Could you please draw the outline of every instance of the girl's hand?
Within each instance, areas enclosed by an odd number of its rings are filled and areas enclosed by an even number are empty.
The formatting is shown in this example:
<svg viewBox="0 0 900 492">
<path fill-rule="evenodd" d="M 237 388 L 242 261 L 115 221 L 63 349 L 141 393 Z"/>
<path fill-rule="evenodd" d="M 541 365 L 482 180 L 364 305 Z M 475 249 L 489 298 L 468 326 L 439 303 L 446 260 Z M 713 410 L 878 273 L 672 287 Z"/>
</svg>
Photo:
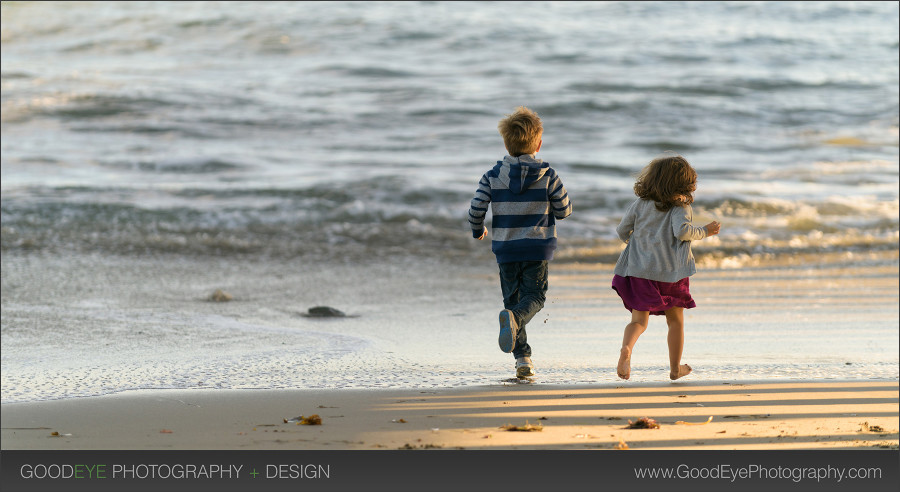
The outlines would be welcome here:
<svg viewBox="0 0 900 492">
<path fill-rule="evenodd" d="M 709 236 L 713 236 L 718 234 L 720 229 L 721 224 L 715 221 L 713 221 L 706 225 L 705 227 L 707 231 L 707 235 Z"/>
</svg>

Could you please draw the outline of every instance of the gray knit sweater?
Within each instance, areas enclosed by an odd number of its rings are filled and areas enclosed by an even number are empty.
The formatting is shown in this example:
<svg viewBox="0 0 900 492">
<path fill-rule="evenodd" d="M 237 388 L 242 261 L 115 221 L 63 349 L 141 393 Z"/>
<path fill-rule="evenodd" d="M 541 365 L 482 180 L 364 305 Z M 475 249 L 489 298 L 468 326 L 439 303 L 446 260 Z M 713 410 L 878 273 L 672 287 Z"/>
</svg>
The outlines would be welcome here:
<svg viewBox="0 0 900 492">
<path fill-rule="evenodd" d="M 696 273 L 695 263 L 691 248 L 691 241 L 703 239 L 708 235 L 705 227 L 695 227 L 691 224 L 692 216 L 692 209 L 689 204 L 682 207 L 676 206 L 665 212 L 658 211 L 653 200 L 637 199 L 628 209 L 616 230 L 620 239 L 627 243 L 617 262 L 614 273 L 623 277 L 630 276 L 665 282 L 675 282 Z"/>
</svg>

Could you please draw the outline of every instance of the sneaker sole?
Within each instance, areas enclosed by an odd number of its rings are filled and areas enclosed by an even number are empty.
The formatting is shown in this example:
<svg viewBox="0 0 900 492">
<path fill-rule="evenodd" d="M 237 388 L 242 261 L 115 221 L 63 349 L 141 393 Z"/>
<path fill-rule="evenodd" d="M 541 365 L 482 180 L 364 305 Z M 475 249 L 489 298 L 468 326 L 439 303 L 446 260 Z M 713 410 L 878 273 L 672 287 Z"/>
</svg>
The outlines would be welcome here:
<svg viewBox="0 0 900 492">
<path fill-rule="evenodd" d="M 526 366 L 517 368 L 516 376 L 520 378 L 531 377 L 535 376 L 535 372 L 534 372 L 533 368 Z"/>
<path fill-rule="evenodd" d="M 512 311 L 506 310 L 501 311 L 499 316 L 500 330 L 498 340 L 499 346 L 502 351 L 506 353 L 510 353 L 514 350 L 517 327 Z"/>
</svg>

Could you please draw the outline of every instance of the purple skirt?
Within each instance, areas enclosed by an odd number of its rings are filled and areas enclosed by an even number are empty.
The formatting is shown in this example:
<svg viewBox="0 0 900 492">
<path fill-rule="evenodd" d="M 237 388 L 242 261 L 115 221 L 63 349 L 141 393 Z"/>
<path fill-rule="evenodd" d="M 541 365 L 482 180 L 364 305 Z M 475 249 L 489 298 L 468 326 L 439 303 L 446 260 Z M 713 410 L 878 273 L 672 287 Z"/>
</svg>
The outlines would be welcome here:
<svg viewBox="0 0 900 492">
<path fill-rule="evenodd" d="M 689 293 L 689 278 L 687 277 L 673 283 L 657 281 L 636 277 L 622 277 L 618 275 L 613 276 L 612 287 L 622 299 L 624 306 L 628 310 L 646 311 L 653 315 L 664 315 L 664 311 L 676 307 L 689 309 L 697 306 Z"/>
</svg>

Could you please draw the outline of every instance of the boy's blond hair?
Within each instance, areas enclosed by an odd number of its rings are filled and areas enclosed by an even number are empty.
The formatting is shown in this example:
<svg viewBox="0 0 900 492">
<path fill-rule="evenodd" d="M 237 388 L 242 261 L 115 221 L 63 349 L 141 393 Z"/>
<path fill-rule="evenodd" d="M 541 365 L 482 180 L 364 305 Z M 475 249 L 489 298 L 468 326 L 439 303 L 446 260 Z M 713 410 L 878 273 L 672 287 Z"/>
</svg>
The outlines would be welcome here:
<svg viewBox="0 0 900 492">
<path fill-rule="evenodd" d="M 519 106 L 513 113 L 505 116 L 498 124 L 498 129 L 504 141 L 505 146 L 510 155 L 514 157 L 526 154 L 532 154 L 536 152 L 541 141 L 542 133 L 542 123 L 537 113 L 523 106 Z"/>
</svg>

